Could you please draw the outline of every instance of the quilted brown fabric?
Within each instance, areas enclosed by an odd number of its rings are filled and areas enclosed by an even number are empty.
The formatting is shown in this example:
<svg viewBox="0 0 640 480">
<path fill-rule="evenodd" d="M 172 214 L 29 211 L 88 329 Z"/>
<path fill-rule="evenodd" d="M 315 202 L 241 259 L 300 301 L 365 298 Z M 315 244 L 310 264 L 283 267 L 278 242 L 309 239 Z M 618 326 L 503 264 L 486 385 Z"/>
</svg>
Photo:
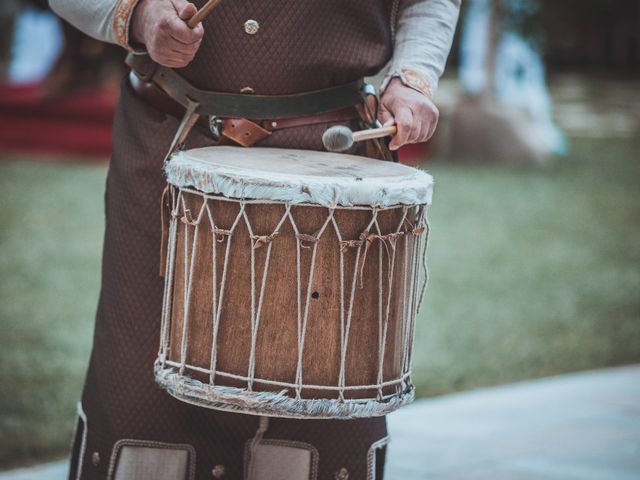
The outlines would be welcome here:
<svg viewBox="0 0 640 480">
<path fill-rule="evenodd" d="M 289 94 L 344 84 L 378 72 L 390 58 L 392 53 L 391 28 L 392 0 L 272 0 L 268 1 L 224 0 L 205 21 L 205 37 L 194 62 L 179 72 L 202 89 L 239 93 L 245 87 L 253 88 L 256 94 Z M 254 35 L 246 34 L 244 26 L 247 20 L 255 20 L 260 26 Z M 196 5 L 203 5 L 206 0 L 197 0 Z"/>
<path fill-rule="evenodd" d="M 159 277 L 160 224 L 159 215 L 160 198 L 165 185 L 160 163 L 178 126 L 178 120 L 147 106 L 135 95 L 125 79 L 115 119 L 113 154 L 107 181 L 106 216 L 101 293 L 95 325 L 94 344 L 81 403 L 87 418 L 85 448 L 79 438 L 74 442 L 70 478 L 76 478 L 78 464 L 82 464 L 80 479 L 107 479 L 110 455 L 117 440 L 128 439 L 192 445 L 196 452 L 196 479 L 210 479 L 215 466 L 224 465 L 226 480 L 242 480 L 245 443 L 255 435 L 259 417 L 208 410 L 177 401 L 154 384 L 153 365 L 158 349 L 163 280 Z M 247 85 L 264 94 L 292 93 L 344 83 L 382 68 L 392 51 L 389 25 L 391 0 L 260 1 L 234 0 L 224 2 L 206 24 L 206 39 L 194 63 L 182 72 L 200 87 L 234 92 Z M 319 452 L 318 479 L 331 480 L 341 468 L 347 468 L 351 480 L 366 479 L 369 446 L 386 435 L 385 418 L 343 421 L 272 419 L 265 437 L 311 443 Z M 279 131 L 259 145 L 321 149 L 320 136 L 327 124 Z M 214 144 L 209 135 L 196 127 L 188 139 L 188 148 Z M 251 17 L 261 24 L 256 35 L 245 34 L 244 22 Z"/>
</svg>

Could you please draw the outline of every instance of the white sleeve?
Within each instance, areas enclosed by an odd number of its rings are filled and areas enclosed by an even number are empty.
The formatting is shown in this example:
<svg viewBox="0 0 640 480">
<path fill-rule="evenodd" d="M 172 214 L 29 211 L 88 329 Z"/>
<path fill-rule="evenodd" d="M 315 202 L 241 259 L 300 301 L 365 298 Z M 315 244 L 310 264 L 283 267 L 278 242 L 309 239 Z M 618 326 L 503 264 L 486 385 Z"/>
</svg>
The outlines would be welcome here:
<svg viewBox="0 0 640 480">
<path fill-rule="evenodd" d="M 461 0 L 400 0 L 395 38 L 393 58 L 390 63 L 389 71 L 383 83 L 383 90 L 392 77 L 400 77 L 404 83 L 431 96 L 437 87 L 438 81 L 443 72 L 453 39 L 458 18 Z"/>
<path fill-rule="evenodd" d="M 49 0 L 50 7 L 61 17 L 80 30 L 93 38 L 110 43 L 118 44 L 129 50 L 129 25 L 133 12 L 138 0 Z"/>
</svg>

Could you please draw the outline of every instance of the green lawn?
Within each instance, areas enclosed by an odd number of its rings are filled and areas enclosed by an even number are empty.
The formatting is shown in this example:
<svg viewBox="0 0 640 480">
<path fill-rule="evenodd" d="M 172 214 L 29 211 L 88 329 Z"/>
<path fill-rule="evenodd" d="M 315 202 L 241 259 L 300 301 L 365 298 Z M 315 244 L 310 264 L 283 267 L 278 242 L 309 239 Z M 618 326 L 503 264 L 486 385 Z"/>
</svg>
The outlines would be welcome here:
<svg viewBox="0 0 640 480">
<path fill-rule="evenodd" d="M 550 170 L 521 170 L 436 164 L 430 169 L 436 179 L 436 192 L 431 214 L 433 240 L 430 246 L 431 286 L 417 332 L 415 367 L 420 394 L 427 395 L 554 374 L 561 372 L 640 361 L 640 167 L 637 142 L 575 140 L 572 155 Z"/>
<path fill-rule="evenodd" d="M 0 380 L 0 466 L 62 454 L 69 446 L 75 409 L 90 349 L 93 318 L 97 300 L 103 225 L 102 202 L 105 170 L 103 166 L 74 166 L 54 164 L 0 161 L 0 295 Z"/>
<path fill-rule="evenodd" d="M 428 167 L 436 179 L 435 203 L 430 214 L 433 230 L 430 252 L 431 286 L 418 324 L 414 368 L 420 395 L 425 396 L 571 371 L 640 361 L 640 170 L 638 141 L 575 140 L 571 156 L 546 170 L 460 165 L 438 160 Z M 99 258 L 103 229 L 102 196 L 105 166 L 79 166 L 5 160 L 0 163 L 0 329 L 0 412 L 0 466 L 65 454 L 89 351 L 99 284 Z"/>
</svg>

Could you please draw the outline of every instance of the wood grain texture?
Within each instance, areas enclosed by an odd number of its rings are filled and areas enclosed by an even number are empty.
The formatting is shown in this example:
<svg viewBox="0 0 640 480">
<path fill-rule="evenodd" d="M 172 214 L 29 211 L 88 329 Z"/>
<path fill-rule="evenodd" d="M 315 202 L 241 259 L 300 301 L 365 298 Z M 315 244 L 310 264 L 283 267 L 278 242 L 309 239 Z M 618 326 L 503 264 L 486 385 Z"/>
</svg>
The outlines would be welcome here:
<svg viewBox="0 0 640 480">
<path fill-rule="evenodd" d="M 339 386 L 341 339 L 341 307 L 346 321 L 349 297 L 356 281 L 353 310 L 345 366 L 346 386 L 378 384 L 379 344 L 386 316 L 387 300 L 391 296 L 386 339 L 384 343 L 383 381 L 399 379 L 403 373 L 403 342 L 408 312 L 403 316 L 403 300 L 411 285 L 412 270 L 405 272 L 405 260 L 412 258 L 414 237 L 408 234 L 400 237 L 396 243 L 395 263 L 390 271 L 389 246 L 378 240 L 371 243 L 362 272 L 362 286 L 359 275 L 364 247 L 358 260 L 357 248 L 346 248 L 344 256 L 344 309 L 341 305 L 340 270 L 340 246 L 335 229 L 329 224 L 318 242 L 308 307 L 309 311 L 302 360 L 302 384 Z M 180 363 L 185 307 L 185 259 L 188 273 L 191 259 L 195 254 L 191 295 L 186 299 L 188 318 L 186 364 L 210 369 L 213 340 L 214 292 L 213 252 L 214 241 L 217 261 L 215 291 L 219 293 L 222 286 L 224 255 L 229 247 L 229 261 L 217 339 L 216 370 L 248 377 L 252 340 L 251 253 L 255 255 L 255 301 L 257 305 L 268 247 L 254 248 L 245 221 L 241 219 L 231 237 L 220 237 L 215 241 L 206 215 L 198 230 L 198 239 L 192 252 L 195 226 L 179 222 L 178 231 L 168 359 Z M 298 345 L 297 241 L 292 225 L 286 221 L 271 244 L 271 255 L 255 347 L 255 377 L 296 384 Z M 286 210 L 283 204 L 261 205 L 249 204 L 245 208 L 255 235 L 270 235 Z M 339 209 L 334 214 L 343 239 L 358 240 L 371 222 L 372 210 Z M 329 210 L 323 207 L 293 206 L 291 212 L 300 233 L 312 235 L 319 231 L 329 215 Z M 207 200 L 218 229 L 230 229 L 240 209 L 240 203 Z M 403 208 L 379 211 L 378 220 L 381 235 L 395 232 L 402 223 Z M 304 313 L 313 248 L 300 248 L 301 309 Z M 338 392 L 303 387 L 301 398 L 338 398 Z M 186 208 L 192 212 L 200 211 L 203 200 L 200 195 L 184 193 Z M 346 391 L 345 398 L 376 398 L 377 388 Z M 248 383 L 217 375 L 215 384 L 246 388 Z M 283 387 L 254 383 L 253 391 L 278 391 Z M 416 208 L 410 208 L 403 230 L 409 229 L 415 220 Z M 208 375 L 186 370 L 190 377 L 209 383 Z M 399 393 L 399 385 L 384 388 L 384 395 Z M 185 233 L 188 249 L 185 257 Z"/>
</svg>

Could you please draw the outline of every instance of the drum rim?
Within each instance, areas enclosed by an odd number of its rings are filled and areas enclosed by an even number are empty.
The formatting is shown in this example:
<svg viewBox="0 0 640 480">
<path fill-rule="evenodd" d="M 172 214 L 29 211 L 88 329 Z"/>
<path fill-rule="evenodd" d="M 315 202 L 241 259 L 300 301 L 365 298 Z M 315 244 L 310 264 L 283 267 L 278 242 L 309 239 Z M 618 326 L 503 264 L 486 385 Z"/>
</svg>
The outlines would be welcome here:
<svg viewBox="0 0 640 480">
<path fill-rule="evenodd" d="M 424 171 L 406 165 L 350 155 L 344 156 L 363 162 L 379 162 L 404 170 L 403 174 L 384 176 L 361 177 L 356 175 L 335 177 L 306 174 L 293 175 L 261 170 L 253 171 L 229 165 L 219 165 L 189 156 L 189 152 L 220 149 L 242 149 L 238 147 L 206 147 L 202 148 L 177 152 L 166 164 L 164 168 L 168 183 L 178 188 L 192 188 L 205 194 L 214 194 L 232 198 L 263 200 L 267 202 L 273 201 L 296 204 L 314 204 L 327 207 L 360 205 L 381 206 L 431 204 L 433 192 L 433 177 Z M 300 155 L 323 152 L 299 150 L 287 150 Z M 283 150 L 271 148 L 259 148 L 252 151 Z"/>
<path fill-rule="evenodd" d="M 372 398 L 340 400 L 336 399 L 299 399 L 276 392 L 260 391 L 250 392 L 241 388 L 207 384 L 180 373 L 174 368 L 164 368 L 156 362 L 155 375 L 156 382 L 172 396 L 181 401 L 197 406 L 217 410 L 261 416 L 301 419 L 340 419 L 344 420 L 384 416 L 412 402 L 415 398 L 415 386 L 408 380 L 404 391 L 398 394 L 390 395 L 383 401 Z"/>
</svg>

